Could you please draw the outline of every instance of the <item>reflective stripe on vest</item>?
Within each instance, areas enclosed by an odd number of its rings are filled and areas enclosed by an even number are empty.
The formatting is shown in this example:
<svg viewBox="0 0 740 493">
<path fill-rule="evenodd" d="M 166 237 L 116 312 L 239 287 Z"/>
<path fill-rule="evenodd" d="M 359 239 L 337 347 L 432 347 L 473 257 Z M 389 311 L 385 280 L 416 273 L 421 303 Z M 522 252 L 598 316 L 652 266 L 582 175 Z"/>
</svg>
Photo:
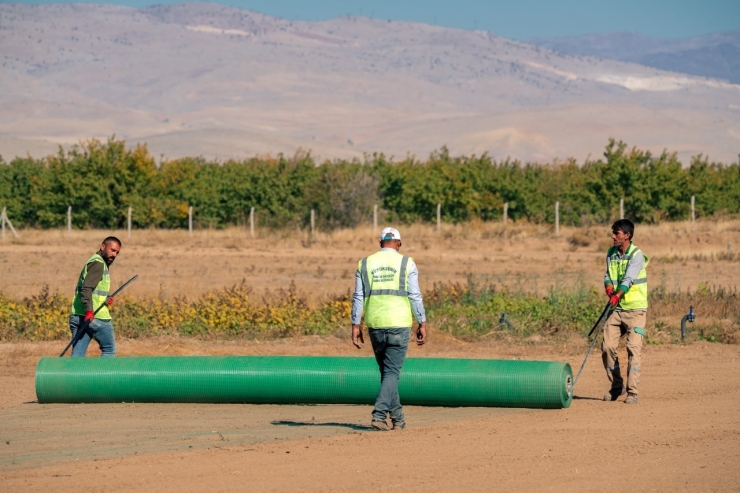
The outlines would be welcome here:
<svg viewBox="0 0 740 493">
<path fill-rule="evenodd" d="M 365 322 L 368 327 L 375 328 L 412 327 L 412 316 L 410 302 L 408 298 L 408 265 L 410 257 L 404 256 L 395 251 L 380 251 L 360 261 L 358 268 L 361 274 L 364 294 L 364 306 Z"/>
<path fill-rule="evenodd" d="M 111 316 L 106 302 L 110 289 L 110 276 L 108 267 L 103 258 L 97 252 L 86 262 L 82 270 L 78 279 L 71 311 L 71 315 L 84 315 L 86 310 L 81 297 L 82 287 L 87 276 L 89 265 L 93 262 L 99 262 L 103 263 L 103 275 L 101 280 L 93 290 L 91 299 L 94 311 L 102 306 L 95 316 L 96 319 L 106 320 L 110 320 Z"/>
<path fill-rule="evenodd" d="M 643 253 L 645 264 L 632 285 L 624 295 L 620 301 L 619 306 L 622 310 L 648 309 L 647 275 L 646 270 L 650 259 Z M 635 246 L 631 243 L 624 256 L 620 258 L 617 247 L 610 248 L 607 255 L 609 259 L 609 276 L 613 285 L 618 287 L 626 272 L 629 263 L 637 252 L 642 252 Z"/>
</svg>

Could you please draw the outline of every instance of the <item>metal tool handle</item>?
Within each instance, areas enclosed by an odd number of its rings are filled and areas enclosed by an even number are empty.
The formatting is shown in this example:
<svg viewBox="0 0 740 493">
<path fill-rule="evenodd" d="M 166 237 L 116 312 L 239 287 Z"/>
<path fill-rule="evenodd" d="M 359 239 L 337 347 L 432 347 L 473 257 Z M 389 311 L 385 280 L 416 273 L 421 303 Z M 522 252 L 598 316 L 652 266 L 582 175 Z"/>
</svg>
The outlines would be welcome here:
<svg viewBox="0 0 740 493">
<path fill-rule="evenodd" d="M 601 321 L 605 314 L 609 309 L 611 305 L 611 302 L 607 302 L 606 306 L 597 320 L 597 321 L 589 332 L 587 337 L 591 337 L 592 334 Z"/>
<path fill-rule="evenodd" d="M 588 334 L 589 337 L 598 326 L 599 328 L 590 345 L 586 355 L 578 373 L 570 389 L 570 395 L 573 396 L 574 394 L 575 387 L 588 359 L 589 356 L 596 342 L 601 331 L 606 324 L 608 320 L 610 313 L 611 303 L 607 303 L 607 304 L 604 310 L 594 326 Z M 603 324 L 601 323 L 603 318 Z"/>
<path fill-rule="evenodd" d="M 60 355 L 60 357 L 63 357 L 69 348 L 73 346 L 81 339 L 84 333 L 90 325 L 90 322 L 84 322 L 83 324 L 77 331 L 72 339 L 64 349 Z M 127 286 L 138 278 L 138 274 L 135 275 L 120 287 L 112 294 L 106 297 L 106 301 L 102 304 L 95 310 L 93 315 L 97 314 L 103 307 L 107 305 L 107 301 L 116 296 L 120 292 Z"/>
</svg>

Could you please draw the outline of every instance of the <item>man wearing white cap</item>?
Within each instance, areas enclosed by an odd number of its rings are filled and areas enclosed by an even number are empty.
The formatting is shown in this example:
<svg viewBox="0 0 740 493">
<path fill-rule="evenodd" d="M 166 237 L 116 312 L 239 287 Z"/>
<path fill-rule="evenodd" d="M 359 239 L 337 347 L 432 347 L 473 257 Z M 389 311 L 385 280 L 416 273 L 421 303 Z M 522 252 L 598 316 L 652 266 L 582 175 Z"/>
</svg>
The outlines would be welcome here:
<svg viewBox="0 0 740 493">
<path fill-rule="evenodd" d="M 412 324 L 412 311 L 418 323 L 415 342 L 421 347 L 427 339 L 425 313 L 418 280 L 418 270 L 412 258 L 400 254 L 401 236 L 398 230 L 388 227 L 383 230 L 380 237 L 380 251 L 361 260 L 358 265 L 352 309 L 352 342 L 359 349 L 364 340 L 360 325 L 364 309 L 365 323 L 368 327 L 373 350 L 381 373 L 381 385 L 372 414 L 372 427 L 383 431 L 405 429 L 405 419 L 398 391 L 398 385 L 401 369 L 407 352 Z M 386 422 L 388 414 L 392 423 L 392 429 Z"/>
</svg>

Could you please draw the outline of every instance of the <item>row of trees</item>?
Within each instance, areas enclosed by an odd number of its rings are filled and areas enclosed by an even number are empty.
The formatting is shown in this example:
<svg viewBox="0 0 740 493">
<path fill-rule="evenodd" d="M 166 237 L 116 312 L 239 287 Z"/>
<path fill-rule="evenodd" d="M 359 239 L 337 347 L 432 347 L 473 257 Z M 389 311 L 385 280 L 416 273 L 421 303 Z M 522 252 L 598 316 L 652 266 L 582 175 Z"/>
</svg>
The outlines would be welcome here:
<svg viewBox="0 0 740 493">
<path fill-rule="evenodd" d="M 500 220 L 505 201 L 510 219 L 526 219 L 533 222 L 554 222 L 554 202 L 559 201 L 562 224 L 604 223 L 617 217 L 620 199 L 625 199 L 625 216 L 641 223 L 688 218 L 691 196 L 696 196 L 696 215 L 705 216 L 720 213 L 737 213 L 740 209 L 740 163 L 727 164 L 711 163 L 700 155 L 694 158 L 688 167 L 682 167 L 675 153 L 656 155 L 610 140 L 601 159 L 578 164 L 573 160 L 549 165 L 525 164 L 512 160 L 497 161 L 486 155 L 452 157 L 444 147 L 424 161 L 411 158 L 395 162 L 378 153 L 361 161 L 329 161 L 319 164 L 307 153 L 292 157 L 258 158 L 220 163 L 193 157 L 157 163 L 144 145 L 128 149 L 123 141 L 112 138 L 106 142 L 94 140 L 42 159 L 17 158 L 6 164 L 0 157 L 0 206 L 7 206 L 9 217 L 18 225 L 48 228 L 65 225 L 67 206 L 74 207 L 74 227 L 121 228 L 125 224 L 128 207 L 134 207 L 133 222 L 136 227 L 186 227 L 189 206 L 195 207 L 197 224 L 216 227 L 244 223 L 251 207 L 256 207 L 261 225 L 276 227 L 307 225 L 311 208 L 316 210 L 317 226 L 326 229 L 351 226 L 372 220 L 373 205 L 377 203 L 390 222 L 434 221 L 438 202 L 442 204 L 442 219 L 450 223 L 473 219 Z"/>
</svg>

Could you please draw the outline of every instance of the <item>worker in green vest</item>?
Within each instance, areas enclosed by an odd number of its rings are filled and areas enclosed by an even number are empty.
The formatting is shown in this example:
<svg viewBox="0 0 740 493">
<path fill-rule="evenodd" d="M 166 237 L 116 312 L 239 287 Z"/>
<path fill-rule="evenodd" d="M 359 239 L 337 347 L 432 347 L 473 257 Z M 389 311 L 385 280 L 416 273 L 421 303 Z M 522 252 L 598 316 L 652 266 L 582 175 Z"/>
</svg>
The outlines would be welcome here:
<svg viewBox="0 0 740 493">
<path fill-rule="evenodd" d="M 358 264 L 352 310 L 352 342 L 359 350 L 364 342 L 361 326 L 363 311 L 374 353 L 381 375 L 381 384 L 372 414 L 371 426 L 381 431 L 402 430 L 406 425 L 398 389 L 401 369 L 407 352 L 412 326 L 412 312 L 418 323 L 416 334 L 416 344 L 422 346 L 427 339 L 425 311 L 419 285 L 417 268 L 413 259 L 398 253 L 402 245 L 400 232 L 393 228 L 385 228 L 380 235 L 380 251 L 361 260 Z M 387 417 L 390 417 L 392 427 L 388 425 Z"/>
<path fill-rule="evenodd" d="M 73 346 L 72 357 L 84 357 L 91 339 L 95 339 L 99 344 L 103 357 L 114 357 L 116 349 L 113 328 L 109 308 L 113 303 L 114 299 L 108 297 L 111 285 L 109 269 L 121 250 L 121 242 L 117 237 L 110 236 L 104 239 L 98 251 L 89 258 L 82 269 L 77 282 L 69 323 L 73 339 L 79 329 L 84 328 L 85 333 Z"/>
<path fill-rule="evenodd" d="M 605 401 L 616 401 L 621 395 L 628 394 L 624 402 L 628 404 L 637 404 L 641 367 L 641 351 L 645 332 L 648 303 L 647 280 L 646 269 L 650 259 L 632 243 L 634 232 L 634 224 L 625 218 L 612 224 L 612 234 L 613 246 L 608 250 L 606 260 L 605 289 L 613 310 L 606 324 L 602 346 L 602 358 L 611 387 L 609 391 L 604 397 Z M 618 346 L 620 338 L 625 334 L 628 357 L 627 382 L 625 387 L 618 359 Z"/>
</svg>

